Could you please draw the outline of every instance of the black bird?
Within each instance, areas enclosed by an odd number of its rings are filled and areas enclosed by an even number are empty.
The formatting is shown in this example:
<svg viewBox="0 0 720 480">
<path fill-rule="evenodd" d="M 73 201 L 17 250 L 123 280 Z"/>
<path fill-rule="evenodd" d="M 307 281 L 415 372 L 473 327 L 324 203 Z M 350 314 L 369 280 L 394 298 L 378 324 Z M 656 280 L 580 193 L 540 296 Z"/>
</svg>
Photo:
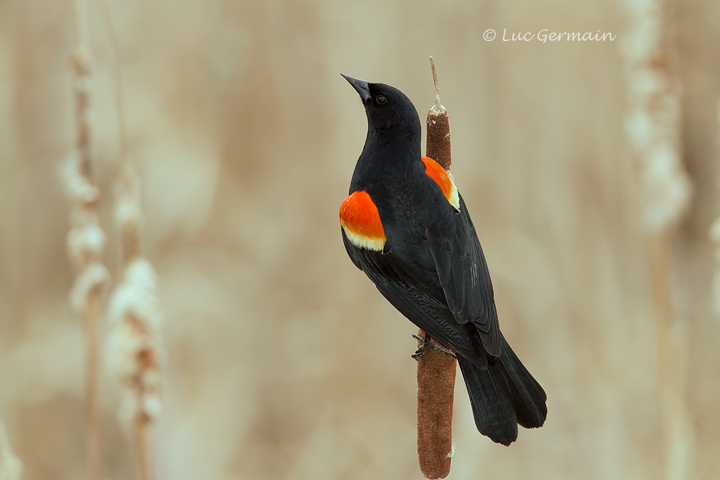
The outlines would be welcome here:
<svg viewBox="0 0 720 480">
<path fill-rule="evenodd" d="M 353 263 L 364 272 L 392 305 L 431 337 L 455 352 L 469 395 L 476 425 L 479 431 L 497 443 L 508 445 L 517 439 L 518 424 L 529 429 L 542 426 L 547 415 L 546 394 L 516 356 L 500 332 L 489 271 L 477 235 L 466 206 L 453 181 L 453 177 L 433 160 L 421 155 L 421 125 L 417 111 L 409 99 L 396 88 L 380 83 L 370 83 L 343 75 L 359 94 L 366 111 L 368 126 L 366 141 L 355 168 L 347 198 L 341 203 L 340 216 L 343 243 Z"/>
</svg>

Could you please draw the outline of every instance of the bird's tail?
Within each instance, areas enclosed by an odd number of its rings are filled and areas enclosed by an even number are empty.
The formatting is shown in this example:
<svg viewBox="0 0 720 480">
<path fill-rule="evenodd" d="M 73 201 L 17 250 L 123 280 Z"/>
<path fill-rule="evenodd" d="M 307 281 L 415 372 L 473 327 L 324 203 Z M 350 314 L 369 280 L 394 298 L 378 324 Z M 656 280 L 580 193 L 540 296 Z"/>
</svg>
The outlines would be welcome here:
<svg viewBox="0 0 720 480">
<path fill-rule="evenodd" d="M 495 442 L 508 445 L 517 439 L 518 431 L 518 424 L 526 428 L 536 428 L 542 426 L 547 415 L 546 398 L 545 392 L 520 361 L 501 334 L 502 354 L 484 369 L 477 366 L 458 354 L 458 360 L 469 395 L 476 425 L 480 433 L 487 436 Z"/>
</svg>

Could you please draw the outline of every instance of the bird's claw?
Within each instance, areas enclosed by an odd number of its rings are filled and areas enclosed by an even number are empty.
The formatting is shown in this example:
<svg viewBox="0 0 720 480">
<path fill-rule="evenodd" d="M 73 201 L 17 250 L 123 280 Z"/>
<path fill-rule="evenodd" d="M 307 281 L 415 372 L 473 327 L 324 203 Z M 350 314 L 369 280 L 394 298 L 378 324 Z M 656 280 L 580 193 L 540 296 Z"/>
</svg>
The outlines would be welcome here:
<svg viewBox="0 0 720 480">
<path fill-rule="evenodd" d="M 428 349 L 434 349 L 442 353 L 450 356 L 457 359 L 455 353 L 436 342 L 429 336 L 422 337 L 416 334 L 412 334 L 413 338 L 414 338 L 420 342 L 420 346 L 418 348 L 411 356 L 416 360 L 417 360 L 421 357 L 427 353 Z"/>
</svg>

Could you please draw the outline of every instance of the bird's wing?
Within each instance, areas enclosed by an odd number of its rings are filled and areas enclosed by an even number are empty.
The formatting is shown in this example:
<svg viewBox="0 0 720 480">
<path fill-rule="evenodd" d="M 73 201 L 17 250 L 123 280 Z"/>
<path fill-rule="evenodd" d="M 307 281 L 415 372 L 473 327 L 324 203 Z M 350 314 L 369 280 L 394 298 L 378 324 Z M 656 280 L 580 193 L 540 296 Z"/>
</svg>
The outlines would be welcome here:
<svg viewBox="0 0 720 480">
<path fill-rule="evenodd" d="M 484 255 L 462 196 L 459 196 L 460 210 L 454 212 L 452 220 L 446 216 L 440 217 L 437 223 L 428 226 L 425 233 L 428 247 L 432 256 L 448 307 L 459 324 L 474 324 L 486 352 L 496 357 L 501 354 L 500 333 L 494 299 L 492 284 Z"/>
<path fill-rule="evenodd" d="M 443 292 L 436 279 L 433 283 L 426 280 L 435 272 L 420 272 L 415 265 L 411 266 L 402 261 L 390 248 L 382 252 L 373 251 L 356 247 L 347 238 L 343 231 L 344 244 L 354 264 L 364 272 L 376 287 L 390 303 L 406 317 L 432 337 L 483 368 L 486 364 L 486 359 L 478 346 L 472 329 L 458 323 L 446 304 Z M 419 277 L 425 278 L 419 281 Z"/>
</svg>

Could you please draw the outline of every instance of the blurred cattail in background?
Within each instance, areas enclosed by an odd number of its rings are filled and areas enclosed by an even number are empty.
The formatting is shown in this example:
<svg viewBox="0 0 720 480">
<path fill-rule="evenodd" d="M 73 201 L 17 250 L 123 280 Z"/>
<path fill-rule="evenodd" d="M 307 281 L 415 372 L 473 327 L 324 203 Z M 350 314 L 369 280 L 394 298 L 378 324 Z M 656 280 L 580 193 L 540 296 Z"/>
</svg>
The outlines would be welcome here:
<svg viewBox="0 0 720 480">
<path fill-rule="evenodd" d="M 121 422 L 133 431 L 140 478 L 144 480 L 152 477 L 147 437 L 149 427 L 160 411 L 161 375 L 159 369 L 162 350 L 159 332 L 161 316 L 156 291 L 157 277 L 151 264 L 140 254 L 140 234 L 143 222 L 140 202 L 139 181 L 130 167 L 124 148 L 124 118 L 117 120 L 121 131 L 120 175 L 117 184 L 115 217 L 122 247 L 123 270 L 120 282 L 111 297 L 108 314 L 111 329 L 107 342 L 107 362 L 111 371 L 125 388 L 119 415 Z M 72 212 L 72 228 L 68 236 L 68 251 L 80 270 L 72 296 L 73 305 L 86 313 L 87 351 L 88 479 L 99 480 L 102 476 L 102 469 L 97 399 L 97 324 L 102 298 L 102 288 L 108 283 L 109 273 L 100 261 L 106 241 L 105 235 L 98 223 L 97 209 L 100 192 L 90 181 L 91 163 L 91 122 L 90 103 L 91 97 L 90 56 L 87 41 L 87 3 L 77 0 L 78 45 L 73 60 L 76 76 L 75 84 L 78 132 L 77 147 L 65 172 L 66 186 L 75 203 Z M 114 40 L 114 29 L 108 7 L 104 4 L 110 33 Z M 122 112 L 120 79 L 118 65 L 118 112 Z"/>
<path fill-rule="evenodd" d="M 133 431 L 141 480 L 152 478 L 147 434 L 150 426 L 160 413 L 160 396 L 162 384 L 160 365 L 163 354 L 160 330 L 162 316 L 157 295 L 157 276 L 152 266 L 140 253 L 140 236 L 143 220 L 140 202 L 139 181 L 126 164 L 118 183 L 117 202 L 115 213 L 116 221 L 122 240 L 124 269 L 120 283 L 112 294 L 109 310 L 111 329 L 108 339 L 107 351 L 108 365 L 125 389 L 119 416 L 122 423 L 130 427 Z"/>
<path fill-rule="evenodd" d="M 714 270 L 712 291 L 713 311 L 716 317 L 720 317 L 720 217 L 719 215 L 710 227 L 709 236 L 715 248 L 714 253 Z M 717 141 L 717 161 L 720 161 L 720 134 Z M 718 126 L 720 126 L 720 106 L 719 104 L 718 113 Z"/>
<path fill-rule="evenodd" d="M 694 433 L 685 390 L 688 354 L 686 326 L 676 316 L 674 303 L 672 231 L 688 208 L 691 195 L 691 184 L 681 162 L 680 128 L 681 116 L 681 87 L 673 71 L 675 53 L 674 46 L 674 4 L 672 0 L 624 0 L 628 24 L 628 33 L 622 45 L 625 59 L 627 90 L 626 130 L 635 155 L 636 172 L 646 225 L 651 234 L 651 257 L 656 316 L 656 329 L 659 383 L 661 394 L 666 455 L 665 475 L 667 479 L 684 479 L 691 475 L 694 446 Z"/>
<path fill-rule="evenodd" d="M 681 110 L 681 86 L 672 72 L 674 53 L 673 45 L 674 33 L 672 2 L 667 0 L 626 0 L 624 4 L 627 13 L 629 29 L 622 45 L 626 64 L 627 98 L 626 130 L 636 155 L 636 172 L 643 204 L 645 221 L 653 232 L 661 231 L 676 225 L 688 207 L 691 194 L 691 186 L 681 162 L 680 132 Z"/>
<path fill-rule="evenodd" d="M 86 428 L 87 476 L 88 480 L 100 480 L 102 473 L 99 422 L 97 374 L 98 357 L 97 348 L 97 326 L 103 300 L 103 291 L 109 281 L 109 273 L 101 261 L 106 241 L 105 234 L 98 222 L 98 205 L 101 191 L 91 182 L 92 158 L 92 120 L 91 103 L 92 95 L 91 58 L 87 41 L 87 4 L 81 0 L 76 0 L 75 7 L 77 30 L 77 44 L 72 60 L 75 75 L 74 80 L 77 132 L 76 145 L 65 167 L 64 176 L 65 186 L 72 203 L 70 215 L 71 227 L 67 237 L 68 254 L 79 271 L 71 295 L 71 304 L 84 318 L 86 345 L 86 367 L 85 390 L 87 424 Z"/>
<path fill-rule="evenodd" d="M 0 421 L 0 480 L 20 480 L 22 471 L 22 463 L 13 453 L 10 447 L 10 443 L 3 423 Z"/>
</svg>

